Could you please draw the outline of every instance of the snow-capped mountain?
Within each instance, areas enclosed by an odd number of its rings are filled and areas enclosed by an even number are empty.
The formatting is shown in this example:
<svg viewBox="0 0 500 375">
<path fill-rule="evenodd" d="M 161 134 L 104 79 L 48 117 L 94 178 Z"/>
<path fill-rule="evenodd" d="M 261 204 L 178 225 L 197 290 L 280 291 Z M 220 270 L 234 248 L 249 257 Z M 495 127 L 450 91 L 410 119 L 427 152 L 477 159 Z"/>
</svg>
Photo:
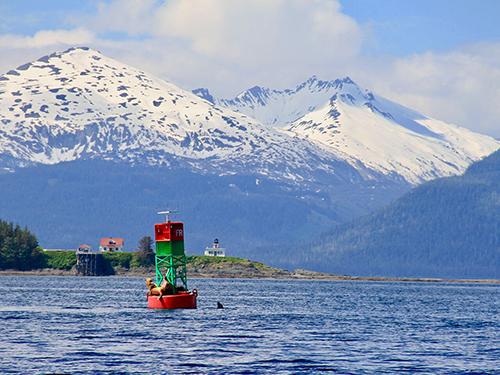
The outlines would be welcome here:
<svg viewBox="0 0 500 375">
<path fill-rule="evenodd" d="M 431 119 L 361 89 L 350 78 L 327 82 L 312 78 L 292 90 L 279 91 L 255 87 L 243 93 L 233 100 L 217 100 L 210 96 L 208 90 L 197 90 L 193 94 L 85 47 L 52 54 L 13 69 L 0 77 L 0 166 L 4 167 L 37 163 L 52 164 L 84 158 L 101 158 L 153 165 L 179 163 L 202 171 L 215 170 L 219 173 L 258 173 L 273 178 L 282 178 L 292 181 L 314 181 L 317 174 L 324 172 L 331 177 L 347 181 L 389 179 L 414 184 L 437 177 L 462 173 L 471 162 L 499 149 L 500 143 L 489 137 Z"/>
<path fill-rule="evenodd" d="M 158 79 L 87 48 L 74 48 L 61 53 L 54 53 L 10 71 L 0 77 L 0 162 L 5 166 L 25 165 L 35 163 L 51 164 L 83 158 L 118 159 L 152 165 L 186 163 L 193 168 L 216 169 L 223 173 L 233 173 L 243 170 L 292 180 L 312 178 L 306 174 L 321 170 L 340 176 L 342 168 L 349 176 L 358 172 L 331 153 L 303 140 L 289 136 L 244 115 L 214 105 L 165 81 Z"/>
<path fill-rule="evenodd" d="M 214 103 L 234 110 L 252 117 L 293 137 L 309 140 L 355 167 L 361 165 L 391 176 L 399 176 L 414 185 L 430 179 L 458 174 L 463 172 L 469 164 L 491 153 L 500 147 L 500 143 L 493 138 L 430 118 L 362 89 L 349 78 L 332 81 L 322 81 L 313 77 L 292 90 L 276 91 L 268 88 L 254 87 L 242 93 L 232 100 L 216 99 L 205 89 L 193 90 L 196 94 Z"/>
<path fill-rule="evenodd" d="M 395 180 L 361 165 L 354 167 L 331 152 L 307 140 L 289 135 L 245 115 L 211 103 L 176 86 L 86 48 L 76 48 L 49 55 L 0 75 L 0 192 L 10 199 L 0 199 L 0 214 L 4 217 L 27 225 L 36 232 L 42 246 L 71 248 L 83 243 L 91 243 L 93 236 L 121 233 L 129 244 L 135 243 L 147 233 L 155 216 L 155 207 L 176 207 L 190 225 L 189 246 L 193 254 L 202 252 L 214 235 L 223 237 L 240 249 L 272 243 L 303 241 L 334 225 L 384 205 L 412 188 L 407 182 Z M 4 167 L 14 172 L 6 174 Z"/>
<path fill-rule="evenodd" d="M 337 224 L 361 215 L 390 202 L 424 179 L 460 172 L 472 161 L 497 149 L 500 144 L 493 139 L 434 121 L 361 90 L 350 80 L 322 82 L 314 78 L 292 90 L 283 91 L 255 88 L 230 101 L 218 101 L 202 90 L 195 94 L 87 48 L 74 48 L 61 53 L 54 53 L 0 75 L 0 191 L 11 199 L 0 200 L 0 212 L 3 217 L 30 225 L 43 243 L 58 249 L 62 241 L 69 247 L 89 242 L 98 232 L 105 236 L 121 230 L 129 234 L 128 243 L 135 243 L 147 232 L 155 206 L 180 205 L 192 226 L 191 247 L 201 252 L 217 231 L 241 249 L 274 243 L 304 241 Z M 5 173 L 4 167 L 17 173 Z"/>
</svg>

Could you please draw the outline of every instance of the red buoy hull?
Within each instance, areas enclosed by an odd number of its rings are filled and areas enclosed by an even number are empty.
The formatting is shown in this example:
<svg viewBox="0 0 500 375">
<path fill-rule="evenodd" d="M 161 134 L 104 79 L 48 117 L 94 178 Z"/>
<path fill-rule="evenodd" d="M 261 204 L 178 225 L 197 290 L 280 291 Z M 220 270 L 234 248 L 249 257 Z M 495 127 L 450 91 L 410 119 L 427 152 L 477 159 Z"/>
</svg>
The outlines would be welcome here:
<svg viewBox="0 0 500 375">
<path fill-rule="evenodd" d="M 147 294 L 148 304 L 148 308 L 169 309 L 193 309 L 197 308 L 197 293 L 196 289 L 191 292 L 180 292 L 174 295 L 165 295 L 160 298 L 156 295 Z"/>
</svg>

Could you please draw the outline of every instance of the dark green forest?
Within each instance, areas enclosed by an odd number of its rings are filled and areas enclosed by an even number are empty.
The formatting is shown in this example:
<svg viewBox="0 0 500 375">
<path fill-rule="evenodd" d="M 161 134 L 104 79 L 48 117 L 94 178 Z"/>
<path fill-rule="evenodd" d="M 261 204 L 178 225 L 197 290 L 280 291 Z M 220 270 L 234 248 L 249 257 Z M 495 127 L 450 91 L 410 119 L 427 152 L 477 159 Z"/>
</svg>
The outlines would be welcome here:
<svg viewBox="0 0 500 375">
<path fill-rule="evenodd" d="M 270 266 L 292 270 L 300 268 L 331 273 L 355 276 L 372 276 L 405 277 L 500 279 L 500 151 L 471 165 L 462 176 L 437 179 L 421 185 L 388 205 L 369 214 L 339 225 L 317 236 L 313 241 L 299 244 L 267 246 L 241 252 L 238 256 L 252 260 L 257 260 Z M 38 247 L 35 236 L 27 230 L 2 221 L 0 239 L 0 268 L 29 269 L 44 267 L 58 267 L 59 262 L 66 265 L 69 260 L 58 260 Z M 139 252 L 123 255 L 111 255 L 110 264 L 127 268 L 148 264 L 151 260 L 151 253 Z M 300 215 L 290 215 L 285 211 L 275 213 L 293 218 L 295 230 L 302 232 L 309 229 L 300 226 Z"/>
<path fill-rule="evenodd" d="M 298 267 L 326 272 L 356 276 L 369 276 L 500 279 L 500 152 L 496 152 L 483 160 L 472 164 L 462 176 L 437 179 L 421 185 L 390 204 L 369 214 L 347 223 L 342 224 L 320 235 L 311 242 L 297 245 L 269 247 L 256 249 L 252 255 L 272 266 L 293 269 Z M 282 258 L 283 253 L 288 253 L 290 257 Z"/>
<path fill-rule="evenodd" d="M 29 270 L 42 267 L 44 266 L 44 260 L 43 251 L 38 245 L 37 237 L 29 231 L 27 227 L 22 229 L 19 224 L 15 225 L 11 222 L 0 220 L 0 269 L 6 269 Z"/>
</svg>

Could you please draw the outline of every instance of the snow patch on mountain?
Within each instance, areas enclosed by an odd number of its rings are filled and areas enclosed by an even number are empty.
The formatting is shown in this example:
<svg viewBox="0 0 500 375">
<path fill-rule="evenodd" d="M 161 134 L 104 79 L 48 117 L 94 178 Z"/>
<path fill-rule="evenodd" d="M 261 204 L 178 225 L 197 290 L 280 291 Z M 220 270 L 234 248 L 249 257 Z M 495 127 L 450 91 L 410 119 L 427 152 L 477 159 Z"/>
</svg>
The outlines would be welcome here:
<svg viewBox="0 0 500 375">
<path fill-rule="evenodd" d="M 181 161 L 195 168 L 206 168 L 208 164 L 226 172 L 243 170 L 292 179 L 308 179 L 302 172 L 322 170 L 334 173 L 332 164 L 344 163 L 333 154 L 301 139 L 291 137 L 242 114 L 216 106 L 168 82 L 158 79 L 87 48 L 73 48 L 63 52 L 49 55 L 10 71 L 0 77 L 0 159 L 5 166 L 35 163 L 51 164 L 83 158 L 117 159 L 152 164 L 168 164 Z"/>
<path fill-rule="evenodd" d="M 156 165 L 183 165 L 201 171 L 215 170 L 219 173 L 255 173 L 296 182 L 313 181 L 319 171 L 344 182 L 385 178 L 405 183 L 416 184 L 434 178 L 461 173 L 472 162 L 498 149 L 500 143 L 492 138 L 432 119 L 363 90 L 348 78 L 332 81 L 320 81 L 315 76 L 293 89 L 281 91 L 255 87 L 230 100 L 216 99 L 205 89 L 195 90 L 197 95 L 105 56 L 84 46 L 49 55 L 11 70 L 0 77 L 0 167 L 6 168 L 37 163 L 52 164 L 84 158 L 98 158 Z"/>
<path fill-rule="evenodd" d="M 361 165 L 390 176 L 399 176 L 414 185 L 434 178 L 455 175 L 464 172 L 469 164 L 495 151 L 500 147 L 500 143 L 493 138 L 430 118 L 362 89 L 349 78 L 332 81 L 322 81 L 313 77 L 293 89 L 280 91 L 257 87 L 247 90 L 231 100 L 213 98 L 208 91 L 197 90 L 196 92 L 212 102 L 252 117 L 293 137 L 309 140 L 355 167 Z"/>
</svg>

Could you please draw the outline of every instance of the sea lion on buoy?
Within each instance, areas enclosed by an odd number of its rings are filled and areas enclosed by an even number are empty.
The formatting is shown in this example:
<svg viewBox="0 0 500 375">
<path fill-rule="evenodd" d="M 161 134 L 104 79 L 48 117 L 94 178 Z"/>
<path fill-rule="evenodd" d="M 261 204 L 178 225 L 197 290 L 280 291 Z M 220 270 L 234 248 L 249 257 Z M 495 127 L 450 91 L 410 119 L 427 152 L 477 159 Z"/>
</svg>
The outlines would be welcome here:
<svg viewBox="0 0 500 375">
<path fill-rule="evenodd" d="M 150 290 L 157 287 L 156 283 L 152 282 L 152 279 L 148 278 L 146 278 L 146 283 L 149 290 L 152 291 Z"/>
<path fill-rule="evenodd" d="M 147 278 L 146 283 L 150 291 L 150 295 L 159 295 L 158 299 L 165 295 L 170 295 L 174 294 L 173 292 L 173 288 L 172 286 L 168 281 L 164 280 L 162 284 L 158 287 L 151 279 Z"/>
</svg>

